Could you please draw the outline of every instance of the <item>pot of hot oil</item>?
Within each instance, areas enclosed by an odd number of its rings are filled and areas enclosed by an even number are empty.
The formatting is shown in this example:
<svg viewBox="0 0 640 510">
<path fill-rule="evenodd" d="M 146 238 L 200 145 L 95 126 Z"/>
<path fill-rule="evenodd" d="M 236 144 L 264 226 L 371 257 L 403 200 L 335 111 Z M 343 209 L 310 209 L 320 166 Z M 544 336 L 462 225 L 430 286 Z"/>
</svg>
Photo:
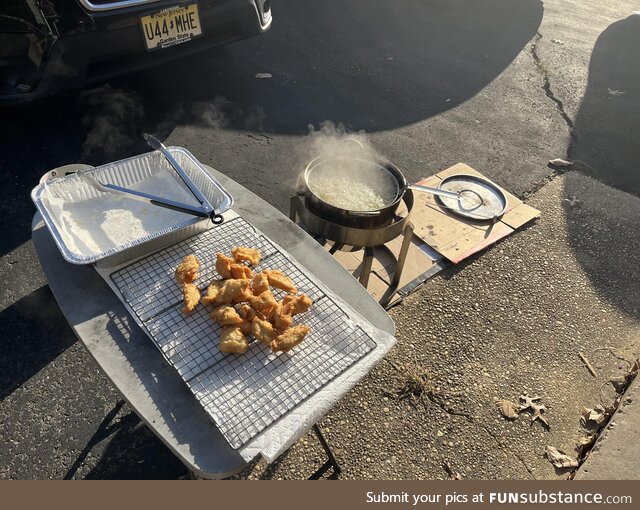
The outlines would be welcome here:
<svg viewBox="0 0 640 510">
<path fill-rule="evenodd" d="M 351 156 L 323 156 L 313 159 L 307 166 L 301 180 L 301 192 L 305 198 L 305 206 L 317 215 L 331 222 L 354 228 L 377 228 L 391 223 L 398 205 L 407 187 L 406 179 L 396 166 L 382 158 L 370 156 L 355 157 Z"/>
</svg>

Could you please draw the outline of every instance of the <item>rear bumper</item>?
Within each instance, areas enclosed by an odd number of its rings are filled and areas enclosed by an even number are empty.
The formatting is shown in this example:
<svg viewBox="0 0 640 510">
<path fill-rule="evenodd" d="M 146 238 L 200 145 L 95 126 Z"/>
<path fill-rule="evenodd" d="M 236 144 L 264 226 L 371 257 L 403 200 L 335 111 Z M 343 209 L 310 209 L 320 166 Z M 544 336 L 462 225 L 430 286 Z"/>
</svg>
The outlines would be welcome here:
<svg viewBox="0 0 640 510">
<path fill-rule="evenodd" d="M 13 102 L 28 101 L 61 91 L 80 87 L 94 82 L 98 82 L 160 63 L 263 33 L 269 29 L 271 24 L 271 13 L 262 11 L 264 0 L 221 0 L 208 5 L 206 1 L 200 1 L 200 18 L 203 32 L 202 36 L 176 46 L 150 52 L 146 50 L 138 17 L 158 10 L 159 4 L 151 4 L 120 12 L 111 11 L 94 15 L 90 28 L 75 31 L 54 40 L 49 46 L 40 66 L 39 73 L 30 90 L 0 91 L 0 102 Z"/>
</svg>

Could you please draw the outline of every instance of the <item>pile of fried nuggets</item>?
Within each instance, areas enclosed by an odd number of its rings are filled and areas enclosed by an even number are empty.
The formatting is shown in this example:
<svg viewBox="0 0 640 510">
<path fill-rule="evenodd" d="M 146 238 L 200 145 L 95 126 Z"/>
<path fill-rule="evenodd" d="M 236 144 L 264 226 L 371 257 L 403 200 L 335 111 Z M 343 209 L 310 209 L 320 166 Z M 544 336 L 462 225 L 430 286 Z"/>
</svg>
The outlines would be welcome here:
<svg viewBox="0 0 640 510">
<path fill-rule="evenodd" d="M 233 258 L 216 252 L 216 270 L 222 279 L 213 281 L 202 296 L 194 282 L 197 278 L 200 264 L 195 255 L 189 255 L 184 258 L 175 271 L 175 277 L 182 290 L 184 300 L 183 313 L 189 315 L 199 303 L 216 306 L 210 313 L 211 318 L 222 326 L 219 348 L 220 352 L 241 354 L 247 352 L 249 345 L 247 335 L 252 334 L 258 340 L 269 346 L 272 351 L 288 351 L 303 341 L 310 330 L 306 325 L 292 326 L 293 316 L 306 312 L 312 304 L 312 300 L 306 295 L 297 295 L 297 289 L 289 277 L 277 270 L 264 270 L 254 275 L 251 267 L 259 264 L 261 257 L 259 250 L 245 247 L 237 247 L 232 250 Z M 280 289 L 289 293 L 281 301 L 277 301 L 269 287 Z"/>
</svg>

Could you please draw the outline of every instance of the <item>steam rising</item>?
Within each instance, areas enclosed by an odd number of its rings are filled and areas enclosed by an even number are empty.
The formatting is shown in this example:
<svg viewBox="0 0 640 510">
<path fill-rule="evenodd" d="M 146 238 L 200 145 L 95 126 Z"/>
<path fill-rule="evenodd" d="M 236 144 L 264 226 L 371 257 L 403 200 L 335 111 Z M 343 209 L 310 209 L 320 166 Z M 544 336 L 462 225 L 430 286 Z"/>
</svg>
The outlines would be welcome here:
<svg viewBox="0 0 640 510">
<path fill-rule="evenodd" d="M 363 211 L 381 209 L 393 202 L 397 194 L 398 186 L 395 178 L 378 164 L 378 155 L 368 140 L 364 132 L 350 133 L 341 125 L 337 126 L 330 122 L 324 122 L 316 130 L 310 125 L 307 162 L 320 156 L 309 175 L 309 180 L 306 184 L 313 193 L 324 201 L 343 209 Z M 300 191 L 305 189 L 304 173 L 297 184 Z"/>
<path fill-rule="evenodd" d="M 337 125 L 329 121 L 325 121 L 319 125 L 317 129 L 310 125 L 308 126 L 309 132 L 309 160 L 321 155 L 326 157 L 335 156 L 340 156 L 373 160 L 378 156 L 377 152 L 369 142 L 365 132 L 364 131 L 354 132 L 348 132 L 342 123 Z"/>
<path fill-rule="evenodd" d="M 154 133 L 161 139 L 166 139 L 178 125 L 197 125 L 216 130 L 223 129 L 242 118 L 247 129 L 262 129 L 266 117 L 264 111 L 259 108 L 245 115 L 243 111 L 226 98 L 218 95 L 209 101 L 200 101 L 179 103 L 168 111 L 154 127 L 148 125 L 150 120 L 146 117 L 142 98 L 138 92 L 124 87 L 117 88 L 107 85 L 81 92 L 79 102 L 84 111 L 82 122 L 87 129 L 87 135 L 82 147 L 81 161 L 93 164 L 102 164 L 138 153 L 147 152 L 149 148 L 142 138 L 142 133 L 146 131 Z"/>
<path fill-rule="evenodd" d="M 123 154 L 129 154 L 135 151 L 140 142 L 144 118 L 144 110 L 141 98 L 137 92 L 124 88 L 114 88 L 108 84 L 94 89 L 85 91 L 80 94 L 79 101 L 85 112 L 81 122 L 89 129 L 82 147 L 82 161 L 93 163 L 102 163 L 121 158 Z"/>
</svg>

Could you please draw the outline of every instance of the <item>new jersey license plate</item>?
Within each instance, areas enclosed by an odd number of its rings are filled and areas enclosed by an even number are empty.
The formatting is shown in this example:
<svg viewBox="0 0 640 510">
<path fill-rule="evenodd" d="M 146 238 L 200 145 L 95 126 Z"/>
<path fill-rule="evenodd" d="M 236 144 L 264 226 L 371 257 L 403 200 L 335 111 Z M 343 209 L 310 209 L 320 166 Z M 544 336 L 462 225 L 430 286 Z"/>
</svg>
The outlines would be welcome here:
<svg viewBox="0 0 640 510">
<path fill-rule="evenodd" d="M 186 42 L 203 34 L 202 33 L 197 2 L 191 4 L 173 7 L 139 18 L 147 50 L 152 50 L 165 48 Z"/>
</svg>

